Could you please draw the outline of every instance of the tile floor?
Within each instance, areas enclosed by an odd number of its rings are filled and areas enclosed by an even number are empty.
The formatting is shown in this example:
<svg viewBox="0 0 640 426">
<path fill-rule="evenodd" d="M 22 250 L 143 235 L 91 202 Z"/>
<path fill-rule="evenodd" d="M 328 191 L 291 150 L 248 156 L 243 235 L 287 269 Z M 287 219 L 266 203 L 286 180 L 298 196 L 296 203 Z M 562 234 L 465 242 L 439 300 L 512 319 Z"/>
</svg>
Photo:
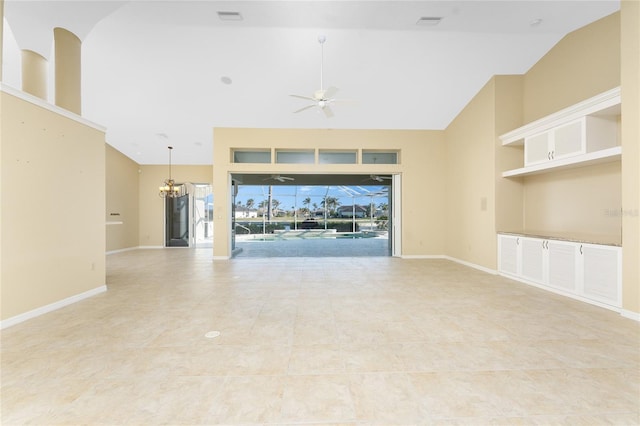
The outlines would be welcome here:
<svg viewBox="0 0 640 426">
<path fill-rule="evenodd" d="M 2 424 L 379 424 L 577 424 L 638 424 L 640 397 L 640 325 L 618 314 L 443 260 L 405 260 L 389 257 L 236 259 L 228 261 L 211 261 L 211 250 L 172 249 L 131 251 L 108 256 L 108 292 L 1 331 Z M 219 331 L 221 336 L 208 340 L 206 332 Z"/>
</svg>

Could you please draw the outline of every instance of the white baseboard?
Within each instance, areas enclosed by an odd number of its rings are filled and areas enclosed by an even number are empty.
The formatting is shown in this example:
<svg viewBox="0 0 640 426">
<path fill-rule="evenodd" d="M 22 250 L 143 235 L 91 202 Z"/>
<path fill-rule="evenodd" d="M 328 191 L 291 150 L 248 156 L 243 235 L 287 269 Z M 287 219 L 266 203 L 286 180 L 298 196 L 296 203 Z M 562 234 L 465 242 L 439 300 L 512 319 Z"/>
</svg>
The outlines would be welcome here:
<svg viewBox="0 0 640 426">
<path fill-rule="evenodd" d="M 213 256 L 213 260 L 215 261 L 216 260 L 229 260 L 232 258 L 229 256 Z"/>
<path fill-rule="evenodd" d="M 509 279 L 553 293 L 589 304 L 613 311 L 625 316 L 620 308 L 606 303 L 584 297 L 580 295 L 565 291 L 524 279 L 523 278 L 505 273 L 499 273 L 499 275 Z"/>
<path fill-rule="evenodd" d="M 107 286 L 105 285 L 87 291 L 64 299 L 32 310 L 4 320 L 0 322 L 0 329 L 6 328 L 47 313 L 61 308 L 88 298 L 107 291 Z"/>
<path fill-rule="evenodd" d="M 447 258 L 443 255 L 404 255 L 400 256 L 403 259 L 443 259 Z"/>
<path fill-rule="evenodd" d="M 162 246 L 138 246 L 137 249 L 163 249 L 166 247 Z"/>
<path fill-rule="evenodd" d="M 626 318 L 640 322 L 640 313 L 635 312 L 623 309 L 621 309 L 620 312 L 621 316 L 625 317 Z"/>
<path fill-rule="evenodd" d="M 106 252 L 106 255 L 108 255 L 125 252 L 130 251 L 138 250 L 140 248 L 136 246 L 137 247 L 132 247 L 120 249 L 109 251 Z"/>
<path fill-rule="evenodd" d="M 498 275 L 498 271 L 479 265 L 466 261 L 445 255 L 444 258 L 446 259 L 460 264 L 466 266 L 479 270 L 486 273 L 494 275 Z"/>
<path fill-rule="evenodd" d="M 456 263 L 476 269 L 489 274 L 496 275 L 498 274 L 498 271 L 488 268 L 469 262 L 458 259 L 450 256 L 444 255 L 404 255 L 400 257 L 403 259 L 443 259 L 455 262 Z"/>
</svg>

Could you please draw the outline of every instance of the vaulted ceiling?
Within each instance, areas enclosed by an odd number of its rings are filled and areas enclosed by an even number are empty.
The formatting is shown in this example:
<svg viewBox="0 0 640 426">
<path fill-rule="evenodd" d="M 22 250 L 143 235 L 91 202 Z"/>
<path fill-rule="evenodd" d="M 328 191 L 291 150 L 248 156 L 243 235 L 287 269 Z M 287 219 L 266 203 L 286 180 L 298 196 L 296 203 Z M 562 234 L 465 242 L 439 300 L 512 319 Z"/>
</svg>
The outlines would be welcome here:
<svg viewBox="0 0 640 426">
<path fill-rule="evenodd" d="M 107 128 L 107 142 L 140 164 L 164 164 L 167 160 L 166 145 L 173 145 L 173 164 L 211 164 L 213 127 L 278 128 L 431 129 L 444 129 L 493 74 L 523 74 L 566 34 L 620 9 L 618 0 L 512 1 L 164 1 L 39 1 L 5 0 L 4 83 L 20 88 L 20 49 L 34 50 L 52 62 L 52 28 L 64 27 L 82 39 L 82 112 L 85 117 Z M 333 117 L 328 118 L 316 108 L 294 113 L 308 103 L 289 94 L 311 96 L 320 86 L 321 47 L 317 36 L 325 34 L 323 87 L 335 86 L 343 102 L 332 104 Z M 222 20 L 217 12 L 238 12 L 241 20 Z M 438 23 L 417 24 L 420 18 L 441 18 Z"/>
</svg>

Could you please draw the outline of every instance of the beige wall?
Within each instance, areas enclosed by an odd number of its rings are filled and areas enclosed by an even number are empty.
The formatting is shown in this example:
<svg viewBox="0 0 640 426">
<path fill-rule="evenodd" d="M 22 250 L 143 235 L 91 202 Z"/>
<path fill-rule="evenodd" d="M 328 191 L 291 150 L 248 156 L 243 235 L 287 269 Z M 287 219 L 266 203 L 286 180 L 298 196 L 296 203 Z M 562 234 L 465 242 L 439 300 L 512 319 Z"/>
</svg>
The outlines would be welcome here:
<svg viewBox="0 0 640 426">
<path fill-rule="evenodd" d="M 107 144 L 106 149 L 106 199 L 105 222 L 123 222 L 119 224 L 106 225 L 106 252 L 137 247 L 139 235 L 139 187 L 138 182 L 140 166 L 132 160 Z"/>
<path fill-rule="evenodd" d="M 139 188 L 139 230 L 138 245 L 145 247 L 159 247 L 164 246 L 164 200 L 158 195 L 160 187 L 168 176 L 168 166 L 144 165 L 138 167 L 140 171 L 138 184 Z M 173 165 L 172 170 L 172 178 L 178 183 L 188 182 L 195 183 L 211 183 L 213 171 L 211 166 L 187 166 Z"/>
<path fill-rule="evenodd" d="M 495 224 L 495 116 L 494 99 L 495 79 L 491 79 L 446 129 L 446 190 L 447 194 L 446 205 L 446 255 L 489 268 L 495 268 L 496 251 Z"/>
<path fill-rule="evenodd" d="M 567 35 L 526 73 L 524 79 L 524 114 L 525 124 L 620 85 L 620 13 L 615 13 Z"/>
<path fill-rule="evenodd" d="M 497 268 L 496 230 L 521 229 L 523 224 L 522 204 L 523 194 L 521 182 L 501 178 L 502 171 L 522 166 L 523 150 L 502 147 L 498 135 L 522 125 L 522 76 L 494 76 L 481 90 L 446 129 L 446 188 L 447 192 L 446 255 L 493 270 Z"/>
<path fill-rule="evenodd" d="M 1 216 L 1 318 L 5 320 L 55 302 L 90 291 L 105 285 L 105 161 L 104 132 L 2 91 L 1 96 L 2 113 L 1 144 Z"/>
<path fill-rule="evenodd" d="M 495 87 L 495 134 L 495 164 L 494 177 L 496 189 L 495 211 L 496 231 L 508 231 L 523 229 L 524 225 L 523 204 L 524 200 L 522 181 L 518 179 L 504 179 L 501 175 L 503 171 L 523 167 L 524 152 L 522 147 L 503 147 L 499 136 L 524 124 L 523 117 L 523 76 L 499 76 L 495 77 L 496 82 Z"/>
<path fill-rule="evenodd" d="M 640 315 L 640 251 L 640 94 L 640 3 L 635 0 L 622 0 L 621 5 L 621 40 L 622 52 L 621 79 L 622 83 L 621 94 L 623 100 L 622 109 L 622 144 L 623 150 L 622 177 L 623 271 L 623 309 Z"/>
<path fill-rule="evenodd" d="M 525 229 L 532 232 L 543 231 L 543 234 L 560 235 L 567 234 L 582 235 L 593 240 L 621 244 L 621 217 L 619 213 L 621 206 L 621 170 L 620 161 L 600 165 L 536 175 L 525 178 L 524 191 L 524 205 Z"/>
<path fill-rule="evenodd" d="M 214 256 L 223 258 L 230 256 L 230 217 L 229 178 L 231 172 L 304 173 L 322 174 L 329 173 L 371 174 L 376 173 L 396 173 L 402 175 L 402 255 L 442 255 L 444 248 L 444 218 L 446 214 L 444 207 L 444 134 L 439 131 L 355 130 L 256 129 L 216 128 L 214 132 Z M 237 164 L 231 163 L 230 148 L 299 148 L 338 149 L 401 149 L 401 165 L 347 165 Z"/>
</svg>

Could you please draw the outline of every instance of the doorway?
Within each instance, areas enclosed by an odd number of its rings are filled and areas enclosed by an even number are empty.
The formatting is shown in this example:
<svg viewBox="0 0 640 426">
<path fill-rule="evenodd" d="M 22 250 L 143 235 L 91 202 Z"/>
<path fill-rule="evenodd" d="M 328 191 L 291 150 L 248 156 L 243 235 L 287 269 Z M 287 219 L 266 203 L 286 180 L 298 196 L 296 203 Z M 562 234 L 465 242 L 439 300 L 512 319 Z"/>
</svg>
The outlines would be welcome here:
<svg viewBox="0 0 640 426">
<path fill-rule="evenodd" d="M 165 198 L 165 247 L 189 247 L 189 194 L 185 194 L 174 198 Z"/>
<path fill-rule="evenodd" d="M 180 185 L 181 192 L 179 197 L 165 199 L 165 247 L 211 248 L 213 244 L 213 197 L 211 184 L 185 183 Z"/>
<path fill-rule="evenodd" d="M 375 175 L 375 180 L 367 175 L 298 175 L 294 174 L 272 175 L 231 175 L 231 246 L 235 257 L 316 257 L 389 256 L 398 255 L 400 248 L 394 230 L 394 207 L 399 207 L 399 203 L 393 203 L 399 184 L 392 175 Z"/>
</svg>

